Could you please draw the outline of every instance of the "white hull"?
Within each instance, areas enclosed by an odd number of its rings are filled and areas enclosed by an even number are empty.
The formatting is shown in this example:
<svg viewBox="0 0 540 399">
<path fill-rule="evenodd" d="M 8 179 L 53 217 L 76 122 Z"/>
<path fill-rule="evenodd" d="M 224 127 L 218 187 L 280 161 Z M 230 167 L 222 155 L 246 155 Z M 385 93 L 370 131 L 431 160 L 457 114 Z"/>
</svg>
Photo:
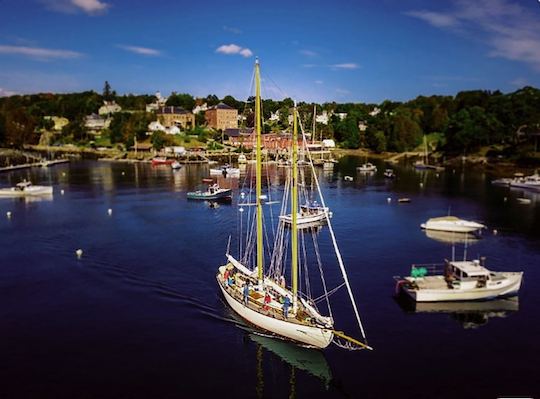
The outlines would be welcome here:
<svg viewBox="0 0 540 399">
<path fill-rule="evenodd" d="M 240 169 L 232 168 L 228 168 L 230 169 L 226 169 L 226 175 L 229 177 L 239 177 L 240 175 Z M 223 169 L 210 169 L 210 175 L 213 176 L 219 176 L 223 175 Z"/>
<path fill-rule="evenodd" d="M 518 182 L 514 182 L 514 181 L 510 183 L 510 187 L 515 188 L 519 188 L 533 190 L 540 191 L 540 183 L 534 183 Z"/>
<path fill-rule="evenodd" d="M 456 220 L 441 220 L 433 221 L 429 220 L 425 223 L 421 224 L 421 228 L 427 230 L 462 233 L 470 233 L 478 231 L 486 227 L 486 226 L 476 222 L 458 219 Z"/>
<path fill-rule="evenodd" d="M 53 192 L 53 188 L 49 186 L 32 186 L 22 190 L 15 188 L 8 188 L 0 189 L 0 197 L 21 197 L 32 196 L 51 195 Z"/>
<path fill-rule="evenodd" d="M 403 291 L 407 294 L 414 300 L 418 302 L 436 302 L 459 301 L 464 301 L 485 300 L 517 294 L 521 285 L 523 272 L 518 272 L 512 273 L 501 273 L 507 278 L 496 284 L 491 284 L 482 288 L 446 288 L 430 289 L 424 288 L 416 290 L 406 287 L 402 287 Z M 444 282 L 444 276 L 438 276 L 434 277 L 425 277 L 428 278 L 439 278 Z"/>
<path fill-rule="evenodd" d="M 298 214 L 297 219 L 297 227 L 301 227 L 304 225 L 309 225 L 320 222 L 326 221 L 326 217 L 325 213 L 321 213 L 313 215 L 304 215 Z M 288 224 L 292 224 L 292 217 L 289 213 L 289 215 L 283 215 L 279 216 L 280 220 Z M 331 213 L 329 213 L 328 216 L 331 217 Z"/>
<path fill-rule="evenodd" d="M 218 280 L 218 284 L 228 304 L 237 314 L 250 323 L 264 330 L 306 345 L 322 349 L 326 348 L 333 341 L 333 330 L 307 326 L 276 319 L 262 314 L 243 305 L 245 304 L 238 301 L 227 292 Z"/>
</svg>

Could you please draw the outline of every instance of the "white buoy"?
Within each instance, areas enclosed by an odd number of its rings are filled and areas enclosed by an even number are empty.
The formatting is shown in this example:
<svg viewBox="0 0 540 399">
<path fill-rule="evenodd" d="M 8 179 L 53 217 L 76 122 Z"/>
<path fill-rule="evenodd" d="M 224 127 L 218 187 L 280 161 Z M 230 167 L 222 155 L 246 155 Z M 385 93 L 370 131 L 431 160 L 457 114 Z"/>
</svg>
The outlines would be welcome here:
<svg viewBox="0 0 540 399">
<path fill-rule="evenodd" d="M 494 229 L 493 232 L 494 235 L 497 235 L 498 233 L 497 229 Z"/>
<path fill-rule="evenodd" d="M 423 187 L 423 183 L 421 181 L 420 185 L 421 189 Z"/>
<path fill-rule="evenodd" d="M 112 215 L 112 210 L 110 207 L 108 210 L 108 215 Z"/>
<path fill-rule="evenodd" d="M 6 214 L 7 218 L 11 218 L 12 214 L 11 211 L 7 211 Z"/>
<path fill-rule="evenodd" d="M 66 173 L 64 172 L 62 172 L 62 176 L 66 176 Z"/>
<path fill-rule="evenodd" d="M 124 176 L 125 174 L 124 170 L 121 174 Z"/>
<path fill-rule="evenodd" d="M 507 200 L 507 197 L 504 197 L 503 201 L 504 199 L 504 202 L 507 202 L 508 198 Z"/>
<path fill-rule="evenodd" d="M 83 254 L 83 250 L 81 249 L 77 249 L 75 252 L 77 256 L 77 258 L 81 259 L 79 258 L 81 258 Z"/>
<path fill-rule="evenodd" d="M 64 195 L 64 190 L 63 189 L 60 191 L 61 195 Z"/>
<path fill-rule="evenodd" d="M 389 202 L 390 204 L 392 200 L 389 196 L 387 199 L 388 204 Z"/>
<path fill-rule="evenodd" d="M 240 193 L 241 198 L 244 198 L 245 197 L 245 193 L 243 192 Z"/>
</svg>

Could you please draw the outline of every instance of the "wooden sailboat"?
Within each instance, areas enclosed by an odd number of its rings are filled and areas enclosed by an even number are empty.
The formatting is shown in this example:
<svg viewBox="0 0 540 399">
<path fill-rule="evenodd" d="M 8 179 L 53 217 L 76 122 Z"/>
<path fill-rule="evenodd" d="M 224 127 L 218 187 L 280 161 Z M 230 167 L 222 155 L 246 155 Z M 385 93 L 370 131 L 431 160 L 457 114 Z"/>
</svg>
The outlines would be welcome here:
<svg viewBox="0 0 540 399">
<path fill-rule="evenodd" d="M 290 242 L 291 256 L 291 285 L 286 287 L 282 269 L 273 269 L 271 273 L 265 269 L 263 218 L 263 203 L 265 197 L 262 193 L 261 112 L 260 79 L 260 67 L 257 59 L 255 66 L 255 81 L 256 85 L 255 110 L 256 156 L 255 221 L 256 239 L 251 247 L 256 251 L 254 271 L 249 267 L 250 256 L 242 256 L 239 261 L 227 252 L 227 263 L 218 268 L 216 279 L 226 301 L 237 314 L 253 325 L 275 336 L 296 342 L 302 345 L 317 348 L 325 348 L 333 342 L 347 349 L 372 349 L 367 345 L 364 332 L 339 251 L 336 254 L 344 280 L 362 335 L 363 340 L 356 340 L 335 329 L 332 314 L 324 315 L 318 309 L 314 300 L 308 296 L 299 292 L 298 270 L 299 266 L 298 194 L 297 190 L 298 168 L 298 121 L 296 104 L 293 113 L 293 146 L 292 150 L 291 211 Z M 327 221 L 334 245 L 338 249 L 328 216 Z M 326 300 L 329 295 L 324 284 Z M 320 195 L 320 187 L 317 185 Z"/>
</svg>

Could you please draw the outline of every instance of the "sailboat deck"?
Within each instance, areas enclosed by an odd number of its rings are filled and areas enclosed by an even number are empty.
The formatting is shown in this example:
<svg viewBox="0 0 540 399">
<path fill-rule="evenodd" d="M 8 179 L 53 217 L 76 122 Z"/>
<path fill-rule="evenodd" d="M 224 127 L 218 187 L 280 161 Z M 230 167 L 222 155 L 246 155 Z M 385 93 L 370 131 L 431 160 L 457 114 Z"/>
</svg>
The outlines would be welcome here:
<svg viewBox="0 0 540 399">
<path fill-rule="evenodd" d="M 282 320 L 293 323 L 304 325 L 315 325 L 311 322 L 311 318 L 300 301 L 298 304 L 298 309 L 295 316 L 292 311 L 292 304 L 289 308 L 288 317 L 285 317 L 283 313 L 283 304 L 276 300 L 276 296 L 271 294 L 272 300 L 265 308 L 264 299 L 264 294 L 258 291 L 250 290 L 248 305 L 249 308 L 258 312 L 276 319 Z M 257 282 L 253 281 L 248 277 L 239 273 L 236 274 L 236 282 L 231 286 L 226 284 L 222 274 L 218 273 L 217 277 L 219 282 L 231 296 L 239 302 L 243 303 L 243 295 L 242 291 L 247 279 L 251 285 Z"/>
</svg>

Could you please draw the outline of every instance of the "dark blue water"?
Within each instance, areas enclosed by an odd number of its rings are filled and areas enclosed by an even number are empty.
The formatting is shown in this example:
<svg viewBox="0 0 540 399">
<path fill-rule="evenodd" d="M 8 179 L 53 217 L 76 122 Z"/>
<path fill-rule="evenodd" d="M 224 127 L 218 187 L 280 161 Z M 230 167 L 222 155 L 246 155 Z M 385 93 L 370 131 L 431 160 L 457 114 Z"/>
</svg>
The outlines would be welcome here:
<svg viewBox="0 0 540 399">
<path fill-rule="evenodd" d="M 229 235 L 238 236 L 238 208 L 235 201 L 212 209 L 206 203 L 186 201 L 186 191 L 195 188 L 207 173 L 207 167 L 187 166 L 176 173 L 165 167 L 85 162 L 0 175 L 0 186 L 9 186 L 27 177 L 37 184 L 54 184 L 54 198 L 35 201 L 0 199 L 0 397 L 138 398 L 143 397 L 337 397 L 492 398 L 502 396 L 540 396 L 537 361 L 540 355 L 538 310 L 540 305 L 540 199 L 530 194 L 489 185 L 489 176 L 476 170 L 418 173 L 411 168 L 397 167 L 397 180 L 389 182 L 382 177 L 383 163 L 377 175 L 365 178 L 354 173 L 358 158 L 343 158 L 333 172 L 320 173 L 326 200 L 334 213 L 333 224 L 373 351 L 348 352 L 333 345 L 323 352 L 300 348 L 277 340 L 260 338 L 236 319 L 223 302 L 215 282 L 216 267 L 223 263 Z M 413 309 L 393 299 L 394 275 L 407 274 L 412 263 L 435 263 L 451 256 L 452 245 L 428 238 L 418 225 L 429 218 L 449 213 L 485 222 L 489 227 L 483 238 L 467 246 L 469 258 L 483 255 L 492 269 L 526 272 L 519 300 L 472 307 L 462 304 L 450 309 Z M 358 337 L 358 330 L 344 292 L 338 292 L 333 299 L 334 316 L 338 327 Z M 324 230 L 321 234 L 321 247 L 330 287 L 340 280 Z M 531 205 L 518 204 L 516 197 L 531 197 Z M 397 204 L 399 196 L 412 198 L 411 204 Z M 343 182 L 343 175 L 354 175 L 355 182 Z M 79 247 L 85 252 L 79 261 L 74 253 Z M 462 256 L 463 246 L 458 246 L 455 254 Z"/>
</svg>

